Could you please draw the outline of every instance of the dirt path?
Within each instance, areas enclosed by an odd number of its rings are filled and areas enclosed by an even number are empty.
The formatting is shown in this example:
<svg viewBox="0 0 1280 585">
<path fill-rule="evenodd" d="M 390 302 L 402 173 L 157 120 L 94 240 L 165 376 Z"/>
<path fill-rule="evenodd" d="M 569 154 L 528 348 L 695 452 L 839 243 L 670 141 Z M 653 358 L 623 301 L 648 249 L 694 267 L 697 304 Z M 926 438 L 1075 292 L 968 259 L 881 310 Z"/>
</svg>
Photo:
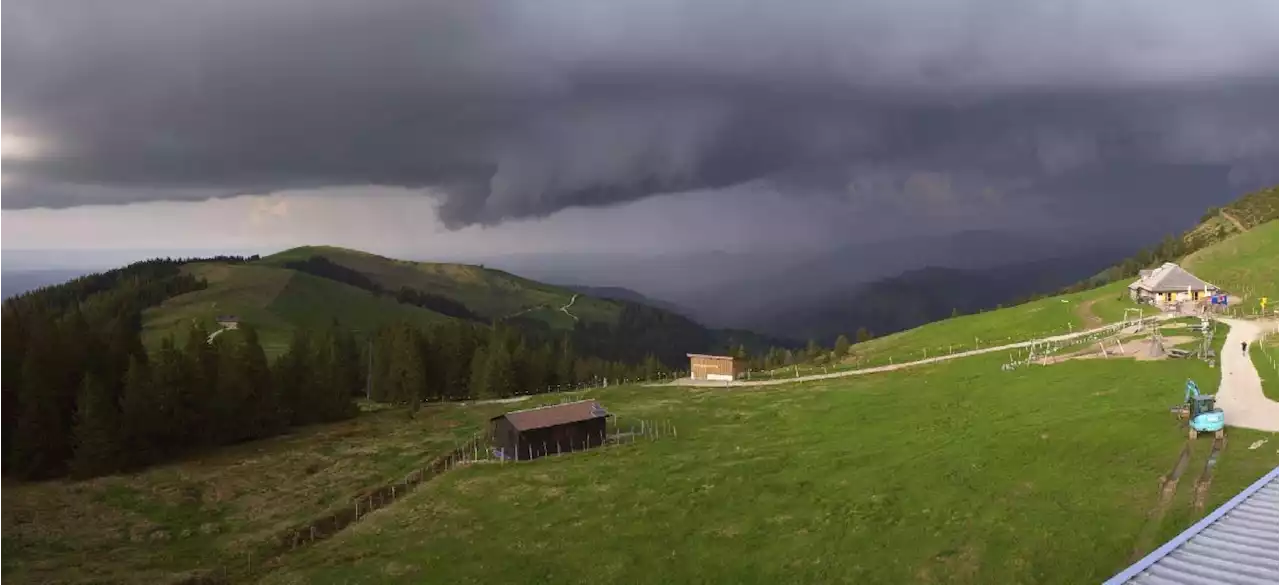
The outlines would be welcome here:
<svg viewBox="0 0 1280 585">
<path fill-rule="evenodd" d="M 579 319 L 571 313 L 567 310 L 575 303 L 577 298 L 578 298 L 579 294 L 575 293 L 571 298 L 570 302 L 559 309 L 561 311 L 572 318 L 575 322 Z"/>
<path fill-rule="evenodd" d="M 1193 506 L 1197 515 L 1203 514 L 1208 493 L 1213 477 L 1213 472 L 1218 458 L 1226 445 L 1226 437 L 1214 438 L 1211 451 L 1200 476 L 1195 482 L 1193 496 Z"/>
<path fill-rule="evenodd" d="M 1089 299 L 1079 304 L 1076 308 L 1076 313 L 1084 322 L 1087 328 L 1101 327 L 1104 323 L 1102 318 L 1093 313 L 1092 308 L 1097 299 Z"/>
<path fill-rule="evenodd" d="M 1236 218 L 1227 212 L 1221 210 L 1220 215 L 1231 223 L 1241 232 L 1248 231 L 1242 223 Z"/>
<path fill-rule="evenodd" d="M 1234 319 L 1220 319 L 1230 327 L 1221 356 L 1221 381 L 1217 395 L 1217 404 L 1225 412 L 1227 425 L 1273 432 L 1280 431 L 1280 404 L 1267 398 L 1263 393 L 1261 379 L 1247 352 L 1241 351 L 1241 342 L 1253 343 L 1258 339 L 1262 330 L 1262 325 L 1256 322 Z"/>
<path fill-rule="evenodd" d="M 711 386 L 723 387 L 728 386 L 758 386 L 788 384 L 798 382 L 836 378 L 897 370 L 914 366 L 936 363 L 959 358 L 1028 347 L 1034 344 L 1069 340 L 1100 332 L 1119 323 L 1101 327 L 1073 333 L 993 347 L 974 350 L 897 364 L 861 369 L 843 371 L 825 374 L 818 374 L 782 379 L 742 381 L 744 380 L 724 381 L 693 380 L 688 378 L 678 379 L 669 383 L 652 385 Z M 1181 316 L 1177 314 L 1162 314 L 1154 318 L 1161 321 Z"/>
<path fill-rule="evenodd" d="M 1163 520 L 1176 494 L 1178 483 L 1190 462 L 1192 442 L 1186 441 L 1171 471 L 1161 478 L 1158 498 L 1156 503 L 1148 512 L 1146 521 L 1140 530 L 1130 557 L 1130 562 L 1135 562 L 1147 554 L 1153 548 Z"/>
</svg>

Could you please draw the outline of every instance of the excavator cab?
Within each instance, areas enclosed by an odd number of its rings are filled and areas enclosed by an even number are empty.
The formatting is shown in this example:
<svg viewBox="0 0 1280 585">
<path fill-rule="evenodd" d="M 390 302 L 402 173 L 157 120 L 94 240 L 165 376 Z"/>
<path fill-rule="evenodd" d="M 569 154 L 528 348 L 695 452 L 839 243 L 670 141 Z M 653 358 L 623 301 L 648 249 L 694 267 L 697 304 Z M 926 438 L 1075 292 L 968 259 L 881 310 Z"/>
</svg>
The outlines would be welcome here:
<svg viewBox="0 0 1280 585">
<path fill-rule="evenodd" d="M 1185 395 L 1185 407 L 1189 418 L 1188 431 L 1189 438 L 1194 440 L 1200 432 L 1214 432 L 1216 437 L 1222 437 L 1225 429 L 1225 414 L 1221 409 L 1216 407 L 1214 395 L 1201 395 L 1193 380 L 1187 380 Z"/>
</svg>

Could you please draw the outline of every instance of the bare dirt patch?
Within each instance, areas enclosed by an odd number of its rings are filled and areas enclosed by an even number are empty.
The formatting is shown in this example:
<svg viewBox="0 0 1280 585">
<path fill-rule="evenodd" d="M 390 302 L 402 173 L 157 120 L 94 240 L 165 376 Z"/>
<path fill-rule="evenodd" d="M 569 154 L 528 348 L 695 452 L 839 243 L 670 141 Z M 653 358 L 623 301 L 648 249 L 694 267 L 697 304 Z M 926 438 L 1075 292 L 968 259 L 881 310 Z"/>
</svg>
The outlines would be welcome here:
<svg viewBox="0 0 1280 585">
<path fill-rule="evenodd" d="M 1174 498 L 1180 478 L 1184 473 L 1190 462 L 1192 443 L 1188 441 L 1184 445 L 1171 471 L 1161 478 L 1158 498 L 1156 503 L 1148 513 L 1146 522 L 1140 531 L 1130 558 L 1130 562 L 1134 562 L 1143 557 L 1154 545 L 1154 541 L 1164 517 L 1168 510 Z"/>
</svg>

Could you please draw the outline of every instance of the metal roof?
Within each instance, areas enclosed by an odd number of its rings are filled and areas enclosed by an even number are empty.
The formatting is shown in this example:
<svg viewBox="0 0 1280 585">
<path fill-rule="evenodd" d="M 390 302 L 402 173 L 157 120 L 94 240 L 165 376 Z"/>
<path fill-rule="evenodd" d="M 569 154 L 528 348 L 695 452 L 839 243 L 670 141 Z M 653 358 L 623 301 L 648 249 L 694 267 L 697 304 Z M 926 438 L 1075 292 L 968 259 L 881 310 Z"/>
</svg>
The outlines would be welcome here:
<svg viewBox="0 0 1280 585">
<path fill-rule="evenodd" d="M 1280 582 L 1280 506 L 1280 489 L 1277 478 L 1280 467 L 1270 472 L 1203 519 L 1158 549 L 1103 584 L 1108 585 L 1134 584 L 1139 585 L 1230 585 L 1275 584 Z"/>
<path fill-rule="evenodd" d="M 1217 287 L 1200 279 L 1174 263 L 1167 262 L 1152 271 L 1140 271 L 1140 278 L 1131 284 L 1128 288 L 1146 290 L 1154 292 L 1179 292 L 1189 289 L 1194 290 L 1217 289 Z"/>
<path fill-rule="evenodd" d="M 717 360 L 726 360 L 731 361 L 737 359 L 733 356 L 713 355 L 708 354 L 686 353 L 687 357 L 692 358 L 699 358 Z"/>
<path fill-rule="evenodd" d="M 596 400 L 580 401 L 511 412 L 495 417 L 491 420 L 505 417 L 519 431 L 550 427 L 611 416 Z"/>
</svg>

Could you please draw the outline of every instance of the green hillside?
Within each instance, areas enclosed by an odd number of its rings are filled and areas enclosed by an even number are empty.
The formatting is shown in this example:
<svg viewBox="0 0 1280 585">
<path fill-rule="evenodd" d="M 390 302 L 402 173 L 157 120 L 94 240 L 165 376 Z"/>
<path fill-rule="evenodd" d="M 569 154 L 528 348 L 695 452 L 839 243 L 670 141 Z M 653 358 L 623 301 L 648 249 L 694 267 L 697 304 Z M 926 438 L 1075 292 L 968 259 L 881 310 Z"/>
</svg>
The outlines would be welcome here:
<svg viewBox="0 0 1280 585">
<path fill-rule="evenodd" d="M 208 288 L 170 298 L 157 307 L 146 310 L 143 315 L 143 338 L 148 347 L 156 347 L 162 338 L 171 334 L 181 340 L 193 320 L 211 331 L 217 330 L 216 317 L 220 315 L 235 315 L 258 330 L 263 346 L 271 356 L 283 352 L 295 328 L 321 329 L 337 319 L 343 327 L 369 333 L 382 326 L 400 321 L 426 326 L 444 321 L 449 318 L 425 309 L 396 302 L 393 298 L 376 295 L 349 285 L 264 263 L 255 264 L 195 263 L 184 266 L 182 271 L 208 281 Z"/>
<path fill-rule="evenodd" d="M 395 291 L 405 287 L 437 294 L 464 304 L 470 310 L 490 320 L 522 316 L 544 321 L 554 329 L 572 329 L 576 318 L 586 323 L 615 323 L 622 306 L 617 302 L 578 295 L 572 291 L 516 276 L 503 271 L 465 264 L 417 262 L 392 259 L 368 253 L 336 247 L 314 246 L 294 248 L 262 259 L 260 263 L 277 266 L 318 256 L 361 273 L 385 289 Z M 572 302 L 566 312 L 560 309 Z"/>
<path fill-rule="evenodd" d="M 1256 305 L 1259 297 L 1267 297 L 1272 305 L 1277 301 L 1277 283 L 1280 278 L 1280 223 L 1274 220 L 1253 228 L 1246 232 L 1195 252 L 1183 259 L 1181 265 L 1201 278 L 1218 286 L 1251 305 Z"/>
</svg>

